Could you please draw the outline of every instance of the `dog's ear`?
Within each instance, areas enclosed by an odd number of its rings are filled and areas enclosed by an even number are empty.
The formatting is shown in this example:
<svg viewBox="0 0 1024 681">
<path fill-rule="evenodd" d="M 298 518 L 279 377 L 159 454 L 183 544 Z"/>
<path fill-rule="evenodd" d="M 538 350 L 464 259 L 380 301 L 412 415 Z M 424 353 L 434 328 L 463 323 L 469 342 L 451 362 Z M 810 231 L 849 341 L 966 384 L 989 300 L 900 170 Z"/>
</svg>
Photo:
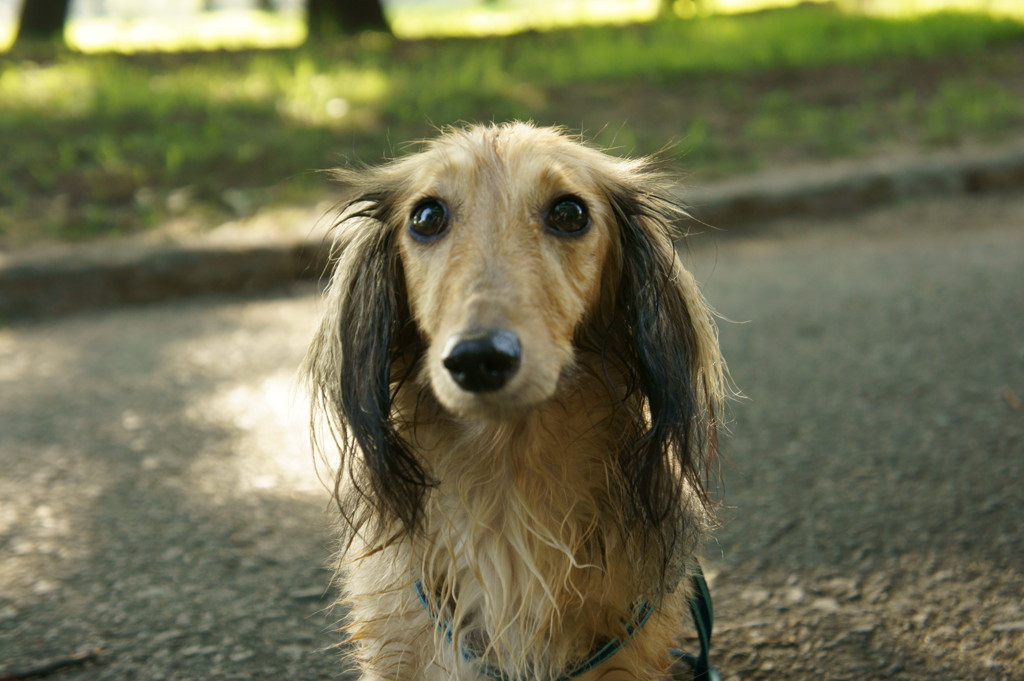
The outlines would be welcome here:
<svg viewBox="0 0 1024 681">
<path fill-rule="evenodd" d="M 399 520 L 402 530 L 412 530 L 418 523 L 424 490 L 430 484 L 424 470 L 396 429 L 392 411 L 393 384 L 396 379 L 396 359 L 405 359 L 409 351 L 410 320 L 404 287 L 404 278 L 395 242 L 395 230 L 391 228 L 393 193 L 380 189 L 363 192 L 345 204 L 340 215 L 333 275 L 325 296 L 327 309 L 304 364 L 315 396 L 315 409 L 324 413 L 343 457 L 336 483 L 336 495 L 340 508 L 353 525 L 368 531 L 396 531 L 392 521 Z M 343 475 L 351 477 L 351 490 L 362 498 L 362 503 L 349 505 L 340 493 Z M 370 507 L 374 517 L 352 517 L 353 510 Z M 371 520 L 375 530 L 365 526 Z"/>
<path fill-rule="evenodd" d="M 724 379 L 724 366 L 719 356 L 716 325 L 692 275 L 681 266 L 672 238 L 675 223 L 687 214 L 675 202 L 638 188 L 616 190 L 610 199 L 618 223 L 620 264 L 614 314 L 620 338 L 620 353 L 625 354 L 634 387 L 640 392 L 650 423 L 622 453 L 622 471 L 633 487 L 634 505 L 642 522 L 657 525 L 667 520 L 679 504 L 683 484 L 688 484 L 706 504 L 707 472 L 716 451 L 716 417 Z"/>
</svg>

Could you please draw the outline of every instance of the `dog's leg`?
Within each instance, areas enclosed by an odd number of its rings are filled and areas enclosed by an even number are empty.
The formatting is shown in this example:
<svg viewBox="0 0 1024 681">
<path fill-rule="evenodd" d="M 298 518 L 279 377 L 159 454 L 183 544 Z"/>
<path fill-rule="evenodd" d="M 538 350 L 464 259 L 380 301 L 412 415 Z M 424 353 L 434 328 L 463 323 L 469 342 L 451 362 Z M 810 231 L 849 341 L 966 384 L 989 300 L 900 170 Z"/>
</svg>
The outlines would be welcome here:
<svg viewBox="0 0 1024 681">
<path fill-rule="evenodd" d="M 400 568 L 396 550 L 392 548 L 358 560 L 357 564 L 342 572 L 345 594 L 343 601 L 348 607 L 348 629 L 352 658 L 359 666 L 362 681 L 420 681 L 425 679 L 425 671 L 432 659 L 435 639 L 433 628 L 418 600 L 407 571 Z"/>
</svg>

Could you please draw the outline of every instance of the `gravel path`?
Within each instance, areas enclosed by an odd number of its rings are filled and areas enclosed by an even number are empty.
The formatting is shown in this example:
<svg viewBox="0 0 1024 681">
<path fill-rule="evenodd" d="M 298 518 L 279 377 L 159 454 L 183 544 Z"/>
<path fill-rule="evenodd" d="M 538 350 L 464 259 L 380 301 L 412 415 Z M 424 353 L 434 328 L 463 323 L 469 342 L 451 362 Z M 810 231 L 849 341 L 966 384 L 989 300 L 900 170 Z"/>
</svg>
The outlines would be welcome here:
<svg viewBox="0 0 1024 681">
<path fill-rule="evenodd" d="M 1024 201 L 1013 196 L 908 203 L 842 220 L 783 221 L 737 237 L 697 236 L 688 254 L 722 315 L 722 341 L 735 378 L 748 399 L 736 403 L 723 464 L 723 525 L 708 562 L 718 613 L 715 658 L 726 679 L 899 679 L 931 681 L 1024 679 L 1024 333 Z M 99 660 L 57 672 L 53 679 L 332 679 L 344 674 L 330 646 L 339 640 L 322 594 L 329 588 L 330 512 L 306 442 L 306 409 L 294 373 L 318 313 L 315 291 L 301 287 L 285 295 L 258 299 L 220 298 L 26 322 L 0 331 L 0 673 L 99 648 Z"/>
</svg>

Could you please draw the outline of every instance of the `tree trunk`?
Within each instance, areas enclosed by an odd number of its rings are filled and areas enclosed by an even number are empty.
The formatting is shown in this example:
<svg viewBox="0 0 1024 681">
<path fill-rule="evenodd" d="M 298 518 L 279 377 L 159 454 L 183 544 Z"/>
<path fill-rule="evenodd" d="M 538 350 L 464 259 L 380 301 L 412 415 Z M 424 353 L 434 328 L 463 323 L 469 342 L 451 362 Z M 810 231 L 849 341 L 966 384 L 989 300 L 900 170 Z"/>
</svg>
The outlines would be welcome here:
<svg viewBox="0 0 1024 681">
<path fill-rule="evenodd" d="M 38 40 L 63 40 L 63 33 L 70 0 L 23 0 L 19 21 L 19 26 L 16 43 L 25 39 Z"/>
<path fill-rule="evenodd" d="M 377 30 L 386 31 L 390 30 L 383 11 L 381 0 L 308 0 L 307 8 L 309 33 L 310 37 L 320 37 L 340 32 L 353 33 L 365 30 Z"/>
</svg>

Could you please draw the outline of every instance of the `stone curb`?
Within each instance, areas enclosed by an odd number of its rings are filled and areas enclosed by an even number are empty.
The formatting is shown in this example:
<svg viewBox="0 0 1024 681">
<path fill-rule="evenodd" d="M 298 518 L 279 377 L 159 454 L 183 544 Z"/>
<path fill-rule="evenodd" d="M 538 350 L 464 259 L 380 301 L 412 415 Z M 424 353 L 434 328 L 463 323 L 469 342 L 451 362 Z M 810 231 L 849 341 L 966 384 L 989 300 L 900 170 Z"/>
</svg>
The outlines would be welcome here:
<svg viewBox="0 0 1024 681">
<path fill-rule="evenodd" d="M 820 167 L 778 172 L 774 171 L 724 181 L 707 187 L 680 191 L 680 197 L 690 208 L 697 219 L 727 232 L 752 228 L 756 223 L 778 218 L 843 215 L 898 201 L 929 196 L 959 196 L 1024 189 L 1024 139 L 1002 149 L 966 152 L 944 152 L 918 158 L 898 160 L 878 159 L 865 162 L 842 162 Z"/>
<path fill-rule="evenodd" d="M 217 244 L 202 240 L 171 245 L 127 245 L 68 248 L 51 253 L 9 256 L 0 263 L 0 321 L 38 317 L 123 304 L 138 304 L 210 293 L 253 293 L 281 288 L 298 280 L 319 278 L 327 266 L 329 242 L 322 237 L 271 239 L 261 243 Z M 773 171 L 725 181 L 701 188 L 680 190 L 679 196 L 698 220 L 728 233 L 751 229 L 761 222 L 778 218 L 846 214 L 914 197 L 967 195 L 1024 189 L 1024 139 L 999 150 L 946 152 L 909 160 L 878 159 L 867 162 L 847 162 L 789 171 Z"/>
<path fill-rule="evenodd" d="M 118 305 L 140 304 L 212 293 L 256 293 L 278 289 L 298 280 L 319 278 L 327 266 L 329 248 L 321 241 L 288 240 L 260 245 L 220 246 L 196 244 L 155 245 L 107 248 L 101 253 L 96 247 L 77 253 L 69 249 L 42 257 L 35 257 L 0 265 L 0 321 L 47 316 Z"/>
</svg>

